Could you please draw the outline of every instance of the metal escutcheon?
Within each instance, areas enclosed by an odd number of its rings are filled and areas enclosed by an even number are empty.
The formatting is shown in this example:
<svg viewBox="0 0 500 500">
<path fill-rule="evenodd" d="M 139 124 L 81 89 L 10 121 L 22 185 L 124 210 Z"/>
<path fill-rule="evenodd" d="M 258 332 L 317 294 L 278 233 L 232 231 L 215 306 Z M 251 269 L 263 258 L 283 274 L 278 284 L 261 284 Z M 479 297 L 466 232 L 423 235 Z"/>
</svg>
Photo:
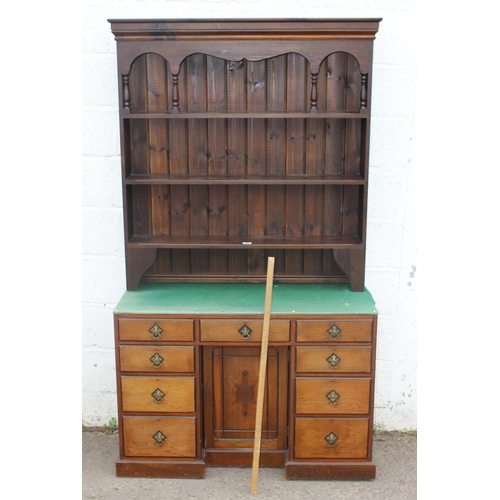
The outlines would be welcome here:
<svg viewBox="0 0 500 500">
<path fill-rule="evenodd" d="M 156 431 L 158 432 L 156 433 L 152 436 L 155 442 L 155 445 L 160 446 L 162 446 L 167 437 L 160 431 Z"/>
<path fill-rule="evenodd" d="M 153 366 L 153 368 L 160 368 L 162 363 L 164 360 L 164 359 L 160 354 L 156 352 L 150 359 L 151 362 Z"/>
<path fill-rule="evenodd" d="M 337 403 L 340 396 L 337 392 L 332 389 L 326 396 L 330 404 L 335 404 Z"/>
<path fill-rule="evenodd" d="M 326 440 L 329 446 L 334 446 L 336 443 L 338 439 L 338 437 L 332 432 L 330 432 L 324 439 Z"/>
<path fill-rule="evenodd" d="M 160 338 L 163 331 L 163 330 L 156 322 L 149 330 L 153 339 L 159 339 Z"/>
<path fill-rule="evenodd" d="M 327 362 L 328 362 L 330 367 L 333 368 L 338 368 L 341 360 L 335 353 L 331 353 L 333 354 L 327 358 Z"/>
<path fill-rule="evenodd" d="M 155 404 L 160 404 L 163 402 L 163 398 L 165 395 L 162 390 L 158 388 L 151 394 L 152 396 Z"/>
<path fill-rule="evenodd" d="M 245 323 L 238 331 L 243 339 L 246 340 L 250 339 L 250 335 L 252 332 L 252 331 L 249 326 Z"/>
<path fill-rule="evenodd" d="M 341 329 L 337 326 L 334 324 L 327 330 L 327 334 L 328 333 L 331 340 L 334 340 L 338 338 L 341 332 Z"/>
</svg>

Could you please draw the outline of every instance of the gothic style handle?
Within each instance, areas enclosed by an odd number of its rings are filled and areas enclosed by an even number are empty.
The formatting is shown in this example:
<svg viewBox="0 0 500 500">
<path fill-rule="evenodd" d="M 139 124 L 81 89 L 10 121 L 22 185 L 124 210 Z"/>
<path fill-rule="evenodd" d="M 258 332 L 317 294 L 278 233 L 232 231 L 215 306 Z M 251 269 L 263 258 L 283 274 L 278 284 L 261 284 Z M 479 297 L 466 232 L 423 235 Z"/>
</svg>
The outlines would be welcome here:
<svg viewBox="0 0 500 500">
<path fill-rule="evenodd" d="M 160 354 L 156 352 L 150 359 L 150 360 L 152 364 L 153 368 L 160 368 L 162 363 L 164 360 L 164 359 Z"/>
<path fill-rule="evenodd" d="M 332 390 L 326 395 L 326 397 L 330 403 L 328 404 L 335 404 L 337 403 L 340 396 L 336 391 Z"/>
<path fill-rule="evenodd" d="M 335 446 L 336 442 L 337 442 L 338 438 L 333 432 L 330 432 L 324 439 L 326 440 L 329 446 Z"/>
<path fill-rule="evenodd" d="M 328 362 L 330 367 L 333 368 L 338 368 L 341 360 L 335 353 L 331 353 L 333 354 L 327 358 L 327 362 Z"/>
<path fill-rule="evenodd" d="M 158 446 L 162 446 L 167 437 L 161 431 L 157 431 L 157 433 L 156 433 L 152 436 L 155 442 L 154 444 Z"/>
<path fill-rule="evenodd" d="M 331 340 L 337 339 L 339 336 L 341 332 L 341 329 L 337 326 L 334 323 L 327 331 Z"/>
<path fill-rule="evenodd" d="M 246 340 L 250 339 L 250 335 L 252 332 L 252 330 L 245 323 L 238 331 L 243 339 Z"/>
<path fill-rule="evenodd" d="M 163 398 L 165 395 L 162 390 L 158 388 L 150 395 L 152 395 L 154 402 L 154 403 L 159 404 L 163 403 Z"/>
<path fill-rule="evenodd" d="M 163 330 L 156 322 L 149 330 L 153 339 L 158 339 L 160 338 L 163 331 Z"/>
</svg>

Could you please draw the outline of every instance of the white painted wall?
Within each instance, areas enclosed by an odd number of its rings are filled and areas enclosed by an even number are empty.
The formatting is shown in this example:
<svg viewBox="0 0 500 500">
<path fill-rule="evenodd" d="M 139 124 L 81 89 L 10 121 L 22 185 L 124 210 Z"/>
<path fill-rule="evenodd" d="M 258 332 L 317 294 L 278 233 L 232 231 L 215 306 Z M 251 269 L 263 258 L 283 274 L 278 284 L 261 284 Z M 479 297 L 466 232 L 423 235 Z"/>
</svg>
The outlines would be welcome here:
<svg viewBox="0 0 500 500">
<path fill-rule="evenodd" d="M 116 62 L 115 42 L 107 18 L 121 18 L 274 17 L 278 18 L 351 17 L 383 17 L 374 50 L 372 123 L 366 284 L 376 300 L 379 316 L 375 414 L 375 425 L 388 430 L 417 429 L 417 398 L 416 299 L 418 267 L 416 259 L 416 194 L 415 109 L 417 65 L 416 48 L 417 17 L 415 0 L 342 0 L 334 3 L 326 0 L 235 0 L 229 1 L 89 0 L 83 2 L 83 40 L 82 49 L 83 97 L 82 102 L 83 160 L 82 218 L 83 234 L 82 263 L 82 317 L 83 423 L 97 427 L 117 415 L 112 311 L 125 289 L 125 277 L 119 145 Z"/>
</svg>

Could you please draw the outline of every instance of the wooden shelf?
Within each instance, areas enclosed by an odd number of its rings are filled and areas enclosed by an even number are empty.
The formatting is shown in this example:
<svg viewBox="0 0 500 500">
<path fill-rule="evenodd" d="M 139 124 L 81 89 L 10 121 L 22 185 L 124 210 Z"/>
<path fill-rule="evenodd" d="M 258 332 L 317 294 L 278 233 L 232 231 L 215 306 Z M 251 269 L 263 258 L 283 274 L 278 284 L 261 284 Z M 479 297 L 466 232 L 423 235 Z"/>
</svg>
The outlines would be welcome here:
<svg viewBox="0 0 500 500">
<path fill-rule="evenodd" d="M 242 176 L 238 177 L 230 176 L 197 175 L 193 176 L 176 176 L 156 174 L 150 175 L 143 175 L 133 174 L 125 179 L 125 184 L 130 185 L 365 185 L 367 181 L 358 175 L 323 175 L 317 176 L 305 174 L 301 175 L 297 174 L 282 176 L 269 175 L 265 176 Z"/>
<path fill-rule="evenodd" d="M 305 249 L 362 248 L 362 243 L 358 237 L 339 236 L 335 237 L 315 236 L 286 237 L 266 236 L 170 236 L 160 235 L 150 236 L 134 235 L 126 246 L 132 248 L 143 248 L 148 247 L 153 248 L 228 249 L 281 249 L 290 248 Z"/>
<path fill-rule="evenodd" d="M 369 117 L 369 112 L 365 107 L 358 112 L 352 111 L 322 111 L 314 112 L 292 111 L 231 111 L 215 112 L 207 111 L 171 113 L 173 112 L 143 112 L 131 113 L 126 111 L 122 111 L 122 117 L 125 119 L 291 119 L 295 118 L 310 119 L 365 119 Z"/>
</svg>

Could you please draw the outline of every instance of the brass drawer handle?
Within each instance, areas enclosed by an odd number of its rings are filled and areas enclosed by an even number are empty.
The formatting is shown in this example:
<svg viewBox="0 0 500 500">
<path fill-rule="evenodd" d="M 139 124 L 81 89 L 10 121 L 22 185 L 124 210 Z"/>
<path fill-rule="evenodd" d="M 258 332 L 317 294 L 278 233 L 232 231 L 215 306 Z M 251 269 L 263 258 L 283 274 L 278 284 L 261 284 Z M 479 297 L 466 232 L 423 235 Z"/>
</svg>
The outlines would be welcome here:
<svg viewBox="0 0 500 500">
<path fill-rule="evenodd" d="M 340 336 L 341 330 L 339 327 L 334 324 L 327 330 L 327 332 L 331 340 L 335 340 L 336 339 Z"/>
<path fill-rule="evenodd" d="M 341 360 L 335 353 L 331 353 L 333 354 L 327 358 L 327 362 L 328 362 L 330 367 L 335 369 L 339 367 L 339 364 Z"/>
<path fill-rule="evenodd" d="M 338 439 L 338 437 L 332 432 L 330 432 L 324 439 L 327 441 L 328 445 L 334 447 Z"/>
<path fill-rule="evenodd" d="M 326 395 L 326 397 L 330 403 L 328 404 L 335 404 L 337 403 L 340 396 L 336 391 L 332 390 Z"/>
<path fill-rule="evenodd" d="M 158 339 L 160 338 L 163 331 L 163 330 L 156 322 L 149 330 L 153 339 Z"/>
<path fill-rule="evenodd" d="M 165 395 L 162 390 L 158 388 L 150 395 L 152 395 L 154 403 L 159 404 L 160 404 L 163 402 L 163 398 Z"/>
<path fill-rule="evenodd" d="M 162 363 L 164 360 L 164 359 L 160 354 L 156 352 L 150 359 L 150 360 L 152 364 L 153 368 L 160 368 Z"/>
<path fill-rule="evenodd" d="M 167 437 L 160 431 L 156 431 L 158 432 L 156 433 L 152 436 L 155 442 L 154 444 L 157 446 L 162 446 Z"/>
<path fill-rule="evenodd" d="M 252 331 L 249 326 L 245 323 L 238 331 L 243 339 L 246 340 L 250 339 L 250 335 L 252 332 Z"/>
</svg>

